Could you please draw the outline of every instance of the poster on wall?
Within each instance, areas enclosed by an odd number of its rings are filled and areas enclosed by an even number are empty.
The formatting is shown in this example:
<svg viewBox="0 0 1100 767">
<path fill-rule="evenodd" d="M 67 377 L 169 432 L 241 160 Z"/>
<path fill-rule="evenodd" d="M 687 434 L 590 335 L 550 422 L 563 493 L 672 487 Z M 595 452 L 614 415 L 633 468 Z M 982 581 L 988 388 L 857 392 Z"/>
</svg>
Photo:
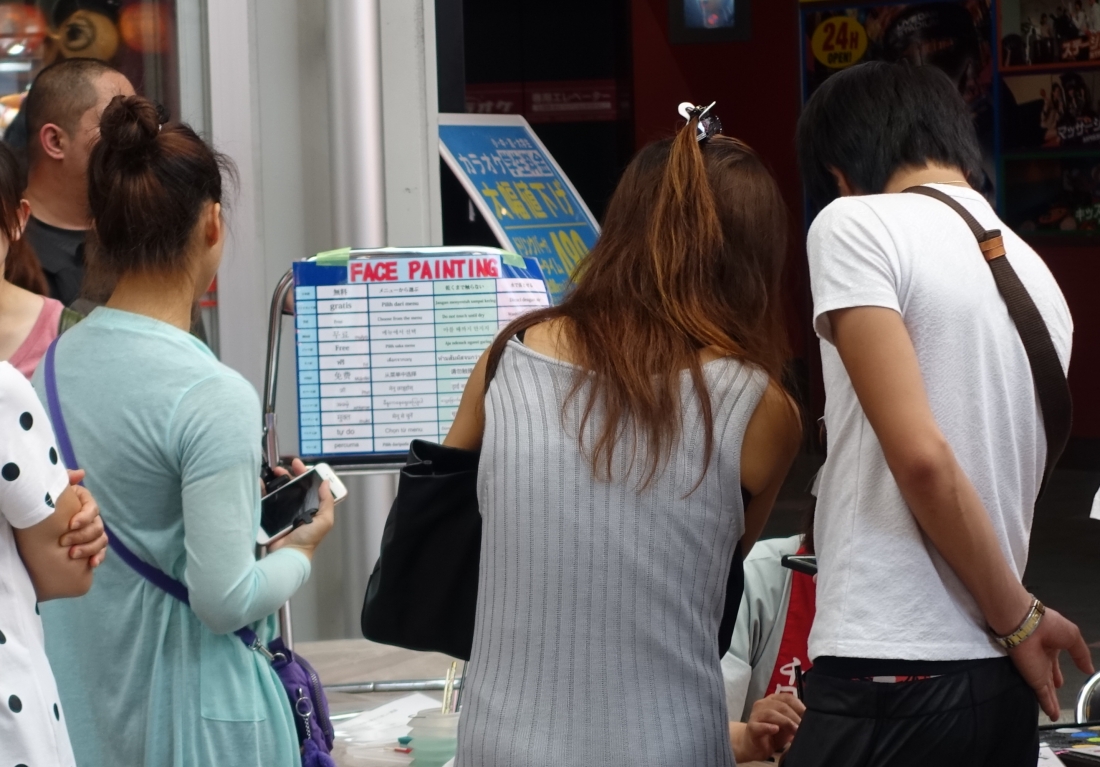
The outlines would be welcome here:
<svg viewBox="0 0 1100 767">
<path fill-rule="evenodd" d="M 1004 180 L 1006 191 L 1005 222 L 1021 234 L 1055 234 L 1065 236 L 1095 235 L 1100 229 L 1100 156 L 1064 156 L 1060 157 L 1018 158 L 1005 159 Z"/>
<path fill-rule="evenodd" d="M 1007 223 L 1027 235 L 1076 239 L 1100 234 L 1100 19 L 1100 3 L 1096 0 L 998 0 L 1003 86 L 1000 91 L 1000 130 L 1004 194 L 1002 212 Z"/>
<path fill-rule="evenodd" d="M 1000 0 L 1001 66 L 1005 69 L 1039 66 L 1061 66 L 1067 64 L 1100 65 L 1100 3 L 1095 0 Z"/>
<path fill-rule="evenodd" d="M 1004 78 L 1006 88 L 1002 95 L 1001 125 L 1002 129 L 1002 151 L 1007 152 L 1068 149 L 1079 150 L 1100 150 L 1100 70 L 1093 70 L 1008 76 Z"/>
<path fill-rule="evenodd" d="M 881 60 L 934 66 L 945 72 L 957 86 L 971 110 L 982 148 L 984 172 L 980 190 L 991 200 L 995 199 L 997 171 L 996 161 L 993 35 L 991 0 L 960 0 L 956 2 L 906 2 L 869 6 L 834 7 L 818 10 L 816 2 L 805 5 L 802 13 L 804 77 L 804 98 L 808 99 L 825 80 L 837 72 L 864 61 Z"/>
</svg>

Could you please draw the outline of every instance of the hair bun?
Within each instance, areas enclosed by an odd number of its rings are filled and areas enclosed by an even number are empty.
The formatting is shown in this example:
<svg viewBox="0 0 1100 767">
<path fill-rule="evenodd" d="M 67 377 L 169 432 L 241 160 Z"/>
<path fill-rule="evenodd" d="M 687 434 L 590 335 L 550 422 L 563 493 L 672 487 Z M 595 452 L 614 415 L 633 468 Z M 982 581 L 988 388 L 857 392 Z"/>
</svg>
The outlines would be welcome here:
<svg viewBox="0 0 1100 767">
<path fill-rule="evenodd" d="M 113 98 L 102 114 L 100 126 L 100 139 L 111 149 L 126 153 L 129 159 L 145 161 L 155 149 L 162 123 L 158 107 L 151 101 L 139 96 L 124 97 L 120 95 Z"/>
</svg>

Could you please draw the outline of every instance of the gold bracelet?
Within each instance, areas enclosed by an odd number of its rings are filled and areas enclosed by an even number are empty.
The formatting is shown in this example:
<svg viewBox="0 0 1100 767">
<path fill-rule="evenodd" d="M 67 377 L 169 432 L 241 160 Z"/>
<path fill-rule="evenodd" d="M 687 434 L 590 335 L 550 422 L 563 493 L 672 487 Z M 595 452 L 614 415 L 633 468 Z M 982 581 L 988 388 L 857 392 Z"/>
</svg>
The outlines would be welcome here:
<svg viewBox="0 0 1100 767">
<path fill-rule="evenodd" d="M 1034 596 L 1029 612 L 1020 626 L 1013 632 L 1006 636 L 999 636 L 992 632 L 995 640 L 1000 646 L 1007 650 L 1011 650 L 1018 646 L 1031 636 L 1038 629 L 1046 610 L 1045 606 Z"/>
</svg>

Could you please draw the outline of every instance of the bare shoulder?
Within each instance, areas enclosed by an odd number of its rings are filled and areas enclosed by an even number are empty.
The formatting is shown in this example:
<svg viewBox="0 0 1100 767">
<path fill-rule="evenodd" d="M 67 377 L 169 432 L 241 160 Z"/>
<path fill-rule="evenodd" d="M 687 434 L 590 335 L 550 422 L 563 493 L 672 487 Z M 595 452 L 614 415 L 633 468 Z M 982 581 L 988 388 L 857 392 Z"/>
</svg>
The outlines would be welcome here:
<svg viewBox="0 0 1100 767">
<path fill-rule="evenodd" d="M 770 380 L 747 426 L 741 452 L 742 484 L 753 493 L 772 484 L 778 476 L 781 481 L 800 446 L 802 435 L 802 426 L 800 409 L 794 400 L 778 382 Z"/>
<path fill-rule="evenodd" d="M 534 351 L 547 356 L 567 362 L 575 362 L 566 330 L 566 319 L 556 318 L 531 326 L 526 330 L 523 341 L 524 345 Z"/>
</svg>

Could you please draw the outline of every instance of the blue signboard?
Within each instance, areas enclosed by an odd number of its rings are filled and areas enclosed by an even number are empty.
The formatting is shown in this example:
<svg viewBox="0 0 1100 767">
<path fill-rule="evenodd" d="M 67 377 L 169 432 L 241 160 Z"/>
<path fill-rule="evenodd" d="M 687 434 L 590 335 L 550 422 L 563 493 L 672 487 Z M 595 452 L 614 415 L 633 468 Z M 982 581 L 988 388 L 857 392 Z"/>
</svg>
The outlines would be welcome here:
<svg viewBox="0 0 1100 767">
<path fill-rule="evenodd" d="M 301 455 L 308 461 L 325 460 L 333 464 L 388 462 L 404 457 L 413 438 L 441 442 L 452 423 L 473 366 L 503 326 L 525 313 L 551 304 L 538 262 L 491 248 L 432 248 L 417 250 L 382 249 L 369 252 L 369 256 L 294 263 L 298 401 Z"/>
<path fill-rule="evenodd" d="M 440 153 L 489 223 L 503 248 L 538 260 L 555 303 L 564 296 L 570 276 L 583 256 L 593 247 L 599 234 L 598 224 L 571 183 L 524 119 L 514 115 L 440 114 Z"/>
</svg>

